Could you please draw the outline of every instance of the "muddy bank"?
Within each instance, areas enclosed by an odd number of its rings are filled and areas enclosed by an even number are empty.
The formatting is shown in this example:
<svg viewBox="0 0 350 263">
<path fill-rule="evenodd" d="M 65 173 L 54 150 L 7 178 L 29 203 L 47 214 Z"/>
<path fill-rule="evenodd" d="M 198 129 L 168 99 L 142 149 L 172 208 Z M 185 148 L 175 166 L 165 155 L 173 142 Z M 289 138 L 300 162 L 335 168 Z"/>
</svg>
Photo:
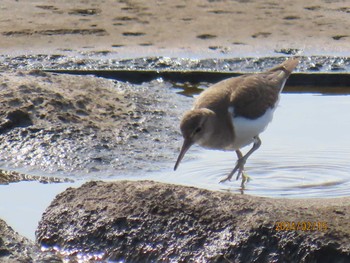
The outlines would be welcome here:
<svg viewBox="0 0 350 263">
<path fill-rule="evenodd" d="M 93 259 L 107 259 L 115 261 L 136 262 L 187 262 L 200 261 L 223 262 L 346 262 L 350 260 L 349 232 L 350 226 L 350 198 L 321 200 L 292 200 L 263 198 L 204 190 L 195 188 L 144 181 L 135 182 L 121 181 L 112 183 L 94 182 L 87 183 L 77 189 L 70 188 L 56 197 L 44 214 L 37 230 L 37 240 L 40 245 L 73 259 L 80 255 L 86 255 Z M 295 229 L 277 231 L 278 222 L 295 222 Z M 310 227 L 307 222 L 313 222 Z M 303 229 L 303 222 L 307 223 Z"/>
<path fill-rule="evenodd" d="M 182 111 L 180 105 L 190 104 L 190 99 L 180 96 L 168 88 L 166 84 L 160 81 L 154 81 L 146 85 L 140 86 L 88 76 L 77 76 L 60 74 L 44 73 L 40 71 L 8 72 L 0 74 L 0 102 L 2 106 L 0 110 L 0 127 L 1 161 L 10 167 L 20 167 L 54 173 L 62 172 L 66 174 L 74 171 L 74 175 L 98 172 L 102 170 L 107 171 L 114 171 L 157 170 L 162 161 L 175 158 L 176 141 L 182 139 L 177 128 L 178 118 Z M 150 152 L 149 149 L 158 149 Z"/>
</svg>

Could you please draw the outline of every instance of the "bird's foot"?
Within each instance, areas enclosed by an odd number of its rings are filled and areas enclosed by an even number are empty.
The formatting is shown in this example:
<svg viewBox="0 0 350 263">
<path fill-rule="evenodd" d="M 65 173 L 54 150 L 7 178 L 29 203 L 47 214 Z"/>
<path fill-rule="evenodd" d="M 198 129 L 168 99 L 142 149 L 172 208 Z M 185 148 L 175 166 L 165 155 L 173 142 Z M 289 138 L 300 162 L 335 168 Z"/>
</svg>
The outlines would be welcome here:
<svg viewBox="0 0 350 263">
<path fill-rule="evenodd" d="M 227 177 L 219 181 L 221 182 L 218 183 L 223 183 L 227 181 L 230 181 L 232 177 L 228 176 Z"/>
<path fill-rule="evenodd" d="M 236 179 L 237 181 L 242 174 L 242 179 L 243 181 L 244 167 L 246 160 L 243 158 L 242 158 L 238 160 L 236 165 L 235 167 L 230 173 L 227 177 L 220 181 L 220 183 L 227 182 L 225 181 L 230 181 L 235 173 L 237 172 L 237 176 Z"/>
<path fill-rule="evenodd" d="M 242 175 L 241 189 L 244 190 L 245 188 L 245 183 L 248 182 L 246 183 L 250 182 L 251 178 L 249 175 L 247 175 L 243 170 Z"/>
</svg>

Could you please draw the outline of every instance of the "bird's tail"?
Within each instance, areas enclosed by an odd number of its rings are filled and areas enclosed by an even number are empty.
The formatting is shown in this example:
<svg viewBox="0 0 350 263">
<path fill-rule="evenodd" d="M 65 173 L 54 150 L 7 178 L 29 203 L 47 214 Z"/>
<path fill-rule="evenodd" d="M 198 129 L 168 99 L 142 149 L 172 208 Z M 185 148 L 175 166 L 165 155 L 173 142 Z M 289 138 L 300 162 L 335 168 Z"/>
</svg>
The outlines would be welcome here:
<svg viewBox="0 0 350 263">
<path fill-rule="evenodd" d="M 281 64 L 269 70 L 268 72 L 273 72 L 282 71 L 283 73 L 283 78 L 288 78 L 289 76 L 299 63 L 300 59 L 299 57 L 293 57 L 288 59 Z"/>
</svg>

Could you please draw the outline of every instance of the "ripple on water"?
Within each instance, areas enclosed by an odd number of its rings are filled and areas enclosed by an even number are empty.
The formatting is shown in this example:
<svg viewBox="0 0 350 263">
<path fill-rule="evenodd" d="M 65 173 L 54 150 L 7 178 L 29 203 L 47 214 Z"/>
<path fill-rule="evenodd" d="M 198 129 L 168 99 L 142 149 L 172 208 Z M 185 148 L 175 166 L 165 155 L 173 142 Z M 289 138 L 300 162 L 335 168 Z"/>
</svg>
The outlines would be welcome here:
<svg viewBox="0 0 350 263">
<path fill-rule="evenodd" d="M 251 177 L 251 181 L 247 183 L 245 193 L 258 196 L 277 197 L 300 198 L 325 198 L 345 196 L 350 196 L 350 178 L 349 176 L 350 166 L 347 162 L 345 155 L 340 154 L 340 156 L 331 158 L 326 155 L 315 151 L 312 156 L 308 151 L 294 155 L 276 156 L 275 152 L 257 153 L 249 159 L 246 165 L 247 174 Z M 193 154 L 191 159 L 181 164 L 178 172 L 172 172 L 153 174 L 150 179 L 154 179 L 160 181 L 194 186 L 214 190 L 221 190 L 235 192 L 240 192 L 240 181 L 236 181 L 234 176 L 231 182 L 219 183 L 221 179 L 225 178 L 234 166 L 236 158 L 234 153 L 228 152 L 201 150 L 196 149 Z"/>
<path fill-rule="evenodd" d="M 346 161 L 345 155 L 338 155 L 331 158 L 323 152 L 312 152 L 306 151 L 297 155 L 289 156 L 279 156 L 278 159 L 271 157 L 269 163 L 262 164 L 259 159 L 252 163 L 251 173 L 255 175 L 250 188 L 247 192 L 259 195 L 276 197 L 281 196 L 285 196 L 293 198 L 304 197 L 329 197 L 346 196 L 350 195 L 350 188 L 349 173 L 350 167 Z M 264 158 L 269 157 L 265 153 Z"/>
</svg>

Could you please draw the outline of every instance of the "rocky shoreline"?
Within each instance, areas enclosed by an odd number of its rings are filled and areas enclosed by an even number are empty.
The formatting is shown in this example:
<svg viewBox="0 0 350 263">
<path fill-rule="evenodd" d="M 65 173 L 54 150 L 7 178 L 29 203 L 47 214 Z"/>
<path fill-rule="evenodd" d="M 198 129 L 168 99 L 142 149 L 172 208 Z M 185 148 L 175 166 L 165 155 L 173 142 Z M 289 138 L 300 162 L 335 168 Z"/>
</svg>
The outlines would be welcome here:
<svg viewBox="0 0 350 263">
<path fill-rule="evenodd" d="M 320 201 L 316 199 L 274 199 L 205 190 L 196 188 L 146 181 L 95 182 L 87 183 L 78 188 L 69 188 L 54 199 L 43 215 L 36 232 L 37 238 L 36 243 L 20 236 L 9 227 L 4 221 L 0 220 L 0 262 L 80 262 L 81 259 L 85 262 L 205 262 L 349 262 L 350 258 L 350 247 L 348 242 L 350 234 L 350 198 L 329 199 Z"/>
<path fill-rule="evenodd" d="M 112 260 L 130 262 L 168 262 L 172 260 L 179 262 L 201 260 L 215 262 L 259 262 L 263 261 L 304 262 L 326 262 L 333 259 L 346 263 L 350 258 L 348 242 L 349 234 L 349 212 L 350 202 L 348 198 L 329 199 L 321 201 L 307 199 L 301 200 L 273 199 L 211 191 L 146 181 L 131 182 L 121 181 L 112 183 L 100 182 L 90 182 L 77 189 L 69 189 L 57 196 L 45 213 L 37 230 L 37 243 L 22 238 L 3 222 L 1 226 L 4 233 L 0 246 L 0 259 L 5 262 L 27 261 L 42 262 L 62 262 L 67 259 L 75 262 L 79 256 L 91 261 Z M 7 71 L 0 74 L 0 91 L 2 107 L 0 111 L 0 140 L 2 147 L 2 160 L 8 167 L 26 167 L 54 175 L 63 174 L 72 179 L 84 176 L 104 173 L 104 178 L 108 178 L 108 173 L 157 170 L 175 159 L 177 142 L 181 137 L 177 128 L 179 115 L 191 104 L 192 99 L 179 94 L 160 78 L 143 85 L 133 84 L 89 75 L 85 76 L 47 72 L 36 69 L 29 71 Z M 328 229 L 276 231 L 276 222 L 326 223 Z M 55 179 L 22 175 L 16 172 L 2 171 L 1 183 L 5 184 L 21 180 L 66 181 L 64 176 Z M 147 150 L 156 147 L 157 151 Z"/>
<path fill-rule="evenodd" d="M 260 71 L 277 64 L 287 56 L 301 55 L 303 60 L 296 72 L 313 75 L 317 73 L 333 76 L 326 79 L 321 74 L 322 95 L 328 83 L 339 83 L 338 94 L 348 94 L 350 65 L 349 46 L 349 8 L 344 1 L 295 1 L 291 6 L 277 0 L 261 1 L 141 1 L 135 0 L 77 1 L 22 1 L 2 0 L 0 7 L 0 145 L 0 184 L 6 188 L 21 180 L 35 180 L 45 183 L 82 179 L 116 179 L 118 175 L 141 174 L 162 169 L 175 159 L 181 137 L 178 128 L 179 116 L 192 104 L 192 98 L 181 95 L 186 87 L 189 93 L 198 92 L 198 79 L 209 83 L 232 73 L 238 74 Z M 58 195 L 45 212 L 38 228 L 36 242 L 22 237 L 0 219 L 0 262 L 102 262 L 106 259 L 130 262 L 194 262 L 198 261 L 225 262 L 349 262 L 349 198 L 325 199 L 273 199 L 219 192 L 147 181 L 119 181 L 115 182 L 89 182 L 76 189 L 71 188 Z M 307 222 L 326 223 L 328 229 L 276 231 L 276 222 Z M 190 73 L 180 82 L 176 81 L 185 72 Z M 167 79 L 163 76 L 169 73 L 177 76 Z M 116 77 L 116 71 L 123 73 L 123 78 Z M 74 73 L 69 75 L 54 72 Z"/>
<path fill-rule="evenodd" d="M 348 242 L 350 233 L 350 198 L 319 200 L 305 199 L 301 200 L 260 198 L 251 196 L 211 191 L 189 187 L 165 184 L 148 181 L 120 181 L 118 182 L 89 182 L 76 189 L 71 188 L 58 195 L 45 212 L 37 230 L 37 242 L 47 250 L 54 250 L 59 254 L 73 261 L 83 254 L 92 260 L 118 262 L 274 262 L 347 262 L 350 258 L 350 246 Z M 279 224 L 288 222 L 298 224 L 289 228 Z"/>
<path fill-rule="evenodd" d="M 58 195 L 45 212 L 37 230 L 37 244 L 20 236 L 9 227 L 4 221 L 0 220 L 0 262 L 78 262 L 84 258 L 84 262 L 196 262 L 200 261 L 221 262 L 348 262 L 350 258 L 349 235 L 349 216 L 350 198 L 319 200 L 302 199 L 296 200 L 263 198 L 219 192 L 147 181 L 132 182 L 128 181 L 118 182 L 89 182 L 76 189 L 70 188 Z M 292 222 L 301 225 L 293 228 Z M 308 227 L 308 222 L 316 223 Z"/>
<path fill-rule="evenodd" d="M 85 257 L 92 261 L 106 260 L 132 262 L 167 262 L 171 259 L 177 262 L 201 260 L 215 262 L 259 262 L 263 261 L 304 262 L 324 262 L 335 259 L 342 263 L 350 259 L 350 249 L 347 245 L 349 234 L 349 198 L 341 198 L 319 202 L 310 200 L 271 199 L 217 192 L 153 182 L 132 182 L 122 181 L 113 183 L 90 182 L 77 189 L 68 189 L 57 197 L 44 214 L 37 231 L 37 243 L 22 238 L 2 221 L 2 229 L 21 249 L 14 249 L 10 242 L 3 238 L 0 256 L 1 260 L 25 261 L 29 259 L 35 262 L 58 262 L 68 259 L 74 262 L 79 257 Z M 112 174 L 137 170 L 156 170 L 163 166 L 162 162 L 175 159 L 177 141 L 181 137 L 177 128 L 178 118 L 191 102 L 191 98 L 177 94 L 160 79 L 141 85 L 96 77 L 53 73 L 35 69 L 28 71 L 7 71 L 0 74 L 0 91 L 2 107 L 0 111 L 0 140 L 2 147 L 2 160 L 10 167 L 28 167 L 54 174 L 70 174 L 69 178 L 108 171 Z M 298 222 L 327 223 L 327 230 L 304 231 L 300 230 L 276 231 L 276 221 L 283 222 Z M 44 178 L 3 171 L 1 178 L 4 184 L 20 180 L 66 181 L 66 178 Z M 261 60 L 256 69 L 274 62 Z M 349 60 L 342 60 L 344 67 L 348 67 Z M 157 151 L 146 150 L 156 147 Z M 37 247 L 42 245 L 44 252 Z M 169 60 L 169 65 L 175 61 Z"/>
</svg>

